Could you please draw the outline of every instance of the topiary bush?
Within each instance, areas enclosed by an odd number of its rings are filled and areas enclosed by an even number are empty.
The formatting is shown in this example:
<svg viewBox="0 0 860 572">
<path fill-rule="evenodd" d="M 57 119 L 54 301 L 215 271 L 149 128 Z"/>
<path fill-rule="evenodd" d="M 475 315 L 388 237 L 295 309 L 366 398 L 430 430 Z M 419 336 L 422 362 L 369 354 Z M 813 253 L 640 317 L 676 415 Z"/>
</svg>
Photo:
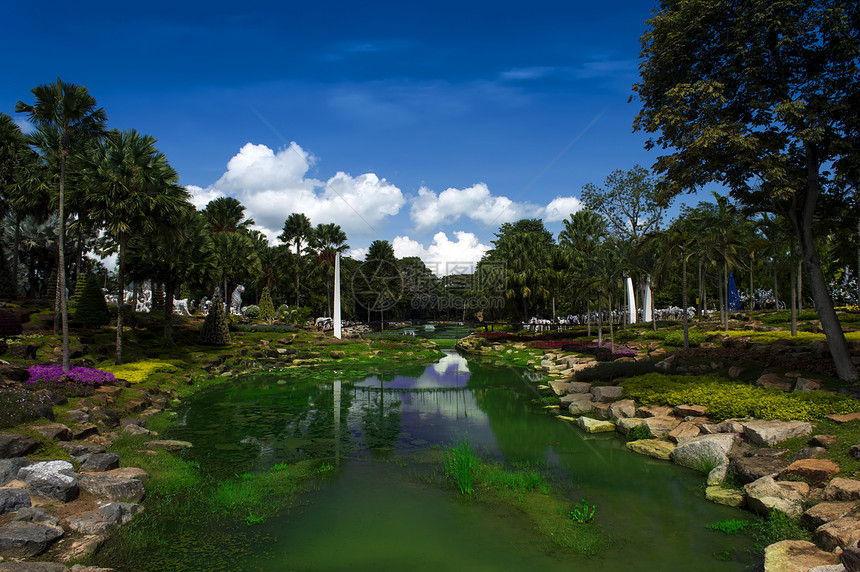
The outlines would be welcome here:
<svg viewBox="0 0 860 572">
<path fill-rule="evenodd" d="M 98 279 L 94 276 L 89 276 L 86 280 L 81 296 L 77 303 L 74 318 L 75 322 L 91 327 L 105 326 L 109 324 L 111 319 L 111 315 L 107 305 L 105 297 Z"/>
<path fill-rule="evenodd" d="M 157 283 L 152 293 L 150 313 L 160 315 L 164 314 L 165 295 L 162 283 Z"/>
<path fill-rule="evenodd" d="M 268 286 L 265 286 L 263 290 L 260 301 L 259 308 L 260 311 L 259 318 L 268 322 L 268 324 L 272 324 L 276 316 L 275 310 Z"/>
<path fill-rule="evenodd" d="M 244 315 L 248 318 L 253 320 L 259 317 L 261 313 L 260 307 L 256 305 L 249 305 L 244 308 Z"/>
<path fill-rule="evenodd" d="M 199 343 L 207 345 L 225 346 L 232 344 L 227 318 L 224 313 L 224 304 L 220 293 L 216 293 L 213 297 L 211 306 L 201 329 L 199 337 Z"/>
</svg>

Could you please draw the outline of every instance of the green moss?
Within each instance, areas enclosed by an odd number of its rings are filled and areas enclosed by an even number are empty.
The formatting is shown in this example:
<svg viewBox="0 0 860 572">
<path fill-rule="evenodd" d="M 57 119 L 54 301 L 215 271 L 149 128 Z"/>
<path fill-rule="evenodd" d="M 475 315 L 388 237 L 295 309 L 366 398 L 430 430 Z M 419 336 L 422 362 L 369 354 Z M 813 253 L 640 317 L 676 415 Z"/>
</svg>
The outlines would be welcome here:
<svg viewBox="0 0 860 572">
<path fill-rule="evenodd" d="M 703 376 L 683 376 L 653 373 L 628 379 L 624 385 L 624 397 L 635 400 L 645 405 L 658 404 L 674 405 L 689 404 L 705 405 L 708 410 L 708 416 L 716 420 L 738 417 L 754 417 L 762 419 L 813 421 L 824 419 L 828 414 L 860 411 L 860 402 L 843 395 L 834 395 L 818 391 L 799 393 L 786 393 L 775 389 L 756 387 L 722 378 Z"/>
</svg>

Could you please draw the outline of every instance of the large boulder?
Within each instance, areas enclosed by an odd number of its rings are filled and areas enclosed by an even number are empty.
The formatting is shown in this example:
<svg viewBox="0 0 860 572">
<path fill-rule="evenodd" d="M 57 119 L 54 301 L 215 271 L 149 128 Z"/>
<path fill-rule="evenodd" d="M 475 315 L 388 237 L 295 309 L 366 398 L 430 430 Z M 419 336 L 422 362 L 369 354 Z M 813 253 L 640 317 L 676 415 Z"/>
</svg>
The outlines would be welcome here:
<svg viewBox="0 0 860 572">
<path fill-rule="evenodd" d="M 857 503 L 850 501 L 826 501 L 817 504 L 806 510 L 801 516 L 801 522 L 808 528 L 813 529 L 829 522 L 837 520 L 851 513 L 857 508 Z"/>
<path fill-rule="evenodd" d="M 713 435 L 703 435 L 685 440 L 679 443 L 672 454 L 672 459 L 676 464 L 708 472 L 713 468 L 728 462 L 728 453 L 732 446 L 734 439 L 733 435 L 727 434 L 715 434 Z"/>
<path fill-rule="evenodd" d="M 566 395 L 569 391 L 569 382 L 561 380 L 552 380 L 547 383 L 553 391 L 557 396 L 561 396 Z"/>
<path fill-rule="evenodd" d="M 834 565 L 839 563 L 839 557 L 829 552 L 824 552 L 811 542 L 795 540 L 785 540 L 771 545 L 765 548 L 765 559 L 764 568 L 765 572 L 807 572 L 818 566 Z"/>
<path fill-rule="evenodd" d="M 790 465 L 778 457 L 764 456 L 753 456 L 751 457 L 731 457 L 729 464 L 730 470 L 737 475 L 738 479 L 744 484 L 753 482 L 764 476 L 778 474 Z"/>
<path fill-rule="evenodd" d="M 31 506 L 30 496 L 26 490 L 20 489 L 0 489 L 0 514 L 18 511 L 19 509 Z"/>
<path fill-rule="evenodd" d="M 615 421 L 617 430 L 623 434 L 627 434 L 631 430 L 635 428 L 640 426 L 644 426 L 645 420 L 641 418 L 633 417 L 628 417 L 626 418 L 620 418 Z"/>
<path fill-rule="evenodd" d="M 695 405 L 679 405 L 674 407 L 674 414 L 680 417 L 702 417 L 706 415 L 707 409 L 705 406 Z"/>
<path fill-rule="evenodd" d="M 609 418 L 613 420 L 618 420 L 624 418 L 634 417 L 636 409 L 634 400 L 629 399 L 616 401 L 609 406 Z"/>
<path fill-rule="evenodd" d="M 667 441 L 655 439 L 642 439 L 644 440 L 631 441 L 626 443 L 626 447 L 633 452 L 659 459 L 666 460 L 670 460 L 672 451 L 675 449 L 675 445 Z"/>
<path fill-rule="evenodd" d="M 33 438 L 24 435 L 8 433 L 0 433 L 0 459 L 4 459 L 17 457 L 21 457 L 33 451 L 37 447 L 37 442 Z"/>
<path fill-rule="evenodd" d="M 860 481 L 853 479 L 849 479 L 838 477 L 831 480 L 825 488 L 824 493 L 825 500 L 838 501 L 853 501 L 860 500 Z"/>
<path fill-rule="evenodd" d="M 65 425 L 60 423 L 46 423 L 48 424 L 36 425 L 31 426 L 28 428 L 34 431 L 49 439 L 66 440 L 71 439 L 72 433 L 70 429 Z"/>
<path fill-rule="evenodd" d="M 653 437 L 665 437 L 682 422 L 681 420 L 675 417 L 665 416 L 661 416 L 657 417 L 645 417 L 645 423 Z"/>
<path fill-rule="evenodd" d="M 78 479 L 82 489 L 99 498 L 114 501 L 123 501 L 137 503 L 141 501 L 145 493 L 144 486 L 140 480 L 107 473 L 81 473 Z"/>
<path fill-rule="evenodd" d="M 575 416 L 592 412 L 593 396 L 589 393 L 578 393 L 576 394 L 570 394 L 565 397 L 577 398 L 571 400 L 568 406 L 568 410 L 570 414 Z"/>
<path fill-rule="evenodd" d="M 777 510 L 789 516 L 799 516 L 803 511 L 801 506 L 803 496 L 794 485 L 800 485 L 805 483 L 794 483 L 778 482 L 768 475 L 746 485 L 744 489 L 747 495 L 747 504 L 753 511 L 765 516 L 773 510 Z"/>
<path fill-rule="evenodd" d="M 51 542 L 63 535 L 63 530 L 58 526 L 45 523 L 20 521 L 15 520 L 0 528 L 0 555 L 7 557 L 25 558 L 35 556 L 45 551 Z"/>
<path fill-rule="evenodd" d="M 18 473 L 21 468 L 30 464 L 30 461 L 25 457 L 15 457 L 13 458 L 0 460 L 0 486 L 4 486 L 11 481 L 17 478 Z"/>
<path fill-rule="evenodd" d="M 792 479 L 802 479 L 814 486 L 822 486 L 826 485 L 828 481 L 838 473 L 840 469 L 836 463 L 828 459 L 802 459 L 794 462 L 790 465 L 780 474 L 780 478 L 785 480 Z"/>
<path fill-rule="evenodd" d="M 158 449 L 170 451 L 179 451 L 184 449 L 193 447 L 192 443 L 186 441 L 174 440 L 153 440 L 145 442 L 145 446 L 150 449 Z"/>
<path fill-rule="evenodd" d="M 79 470 L 82 472 L 102 472 L 117 468 L 119 467 L 119 455 L 112 453 L 92 453 L 85 456 Z"/>
<path fill-rule="evenodd" d="M 671 430 L 668 434 L 669 439 L 677 443 L 695 437 L 699 436 L 701 432 L 698 426 L 693 423 L 687 421 L 683 421 L 678 426 Z"/>
<path fill-rule="evenodd" d="M 674 412 L 672 407 L 657 405 L 641 406 L 637 410 L 637 414 L 643 417 L 665 417 L 670 415 Z"/>
<path fill-rule="evenodd" d="M 576 424 L 586 432 L 591 433 L 614 432 L 616 428 L 614 423 L 607 421 L 590 418 L 581 416 L 576 419 Z"/>
<path fill-rule="evenodd" d="M 860 519 L 850 516 L 845 516 L 836 520 L 824 524 L 818 527 L 813 534 L 813 540 L 823 548 L 830 551 L 834 550 L 839 547 L 843 549 L 850 546 L 856 546 L 860 540 Z"/>
<path fill-rule="evenodd" d="M 734 507 L 739 507 L 745 505 L 745 495 L 736 489 L 726 488 L 719 485 L 706 486 L 705 495 L 706 499 L 714 503 Z"/>
<path fill-rule="evenodd" d="M 108 535 L 117 529 L 120 525 L 130 521 L 141 508 L 138 504 L 119 502 L 112 502 L 103 505 L 96 510 L 88 511 L 68 518 L 69 527 L 79 533 L 87 535 Z"/>
<path fill-rule="evenodd" d="M 591 388 L 591 392 L 594 397 L 594 401 L 599 402 L 611 402 L 620 399 L 623 389 L 621 386 L 598 386 Z"/>
<path fill-rule="evenodd" d="M 812 426 L 810 422 L 794 421 L 764 420 L 754 420 L 743 423 L 743 428 L 744 434 L 753 444 L 761 446 L 771 446 L 791 438 L 803 436 L 808 436 L 812 434 Z"/>
<path fill-rule="evenodd" d="M 78 496 L 78 481 L 74 475 L 74 468 L 72 464 L 66 461 L 49 461 L 37 463 L 21 468 L 18 473 L 18 478 L 25 482 L 29 491 L 33 494 L 67 503 Z"/>
<path fill-rule="evenodd" d="M 577 382 L 576 381 L 568 383 L 568 393 L 577 393 L 590 394 L 592 384 L 587 382 Z"/>
</svg>

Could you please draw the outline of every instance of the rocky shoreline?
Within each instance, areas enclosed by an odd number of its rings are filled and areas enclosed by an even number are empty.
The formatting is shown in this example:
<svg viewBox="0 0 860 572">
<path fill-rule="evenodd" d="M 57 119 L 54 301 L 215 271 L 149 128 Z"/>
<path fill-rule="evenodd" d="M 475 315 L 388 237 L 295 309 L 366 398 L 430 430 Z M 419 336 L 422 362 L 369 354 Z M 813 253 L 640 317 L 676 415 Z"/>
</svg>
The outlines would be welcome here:
<svg viewBox="0 0 860 572">
<path fill-rule="evenodd" d="M 707 476 L 706 498 L 713 502 L 735 507 L 744 507 L 764 517 L 774 510 L 799 518 L 804 525 L 814 529 L 813 542 L 786 540 L 766 547 L 764 569 L 768 572 L 860 572 L 860 480 L 837 477 L 841 467 L 831 460 L 818 458 L 836 443 L 835 436 L 813 434 L 813 425 L 809 422 L 754 419 L 729 419 L 718 423 L 708 418 L 706 407 L 694 403 L 672 407 L 657 405 L 642 406 L 629 399 L 622 399 L 623 385 L 601 386 L 577 380 L 577 373 L 597 365 L 596 358 L 569 352 L 546 350 L 541 359 L 534 360 L 528 365 L 547 376 L 537 387 L 559 398 L 559 406 L 547 406 L 559 419 L 577 426 L 588 433 L 615 432 L 623 435 L 646 428 L 650 438 L 627 441 L 627 448 L 633 452 L 703 471 Z M 820 387 L 819 383 L 798 373 L 787 375 L 765 372 L 757 379 L 757 385 L 789 391 L 809 391 Z M 507 345 L 471 336 L 458 342 L 458 350 L 479 355 L 498 355 L 507 351 Z M 660 370 L 689 371 L 678 357 L 680 352 L 667 353 L 661 349 L 656 367 Z M 780 457 L 788 451 L 777 448 L 783 441 L 799 437 L 808 438 L 807 446 L 786 461 Z M 827 416 L 836 423 L 860 423 L 860 413 Z M 637 356 L 620 359 L 634 361 L 652 358 L 647 344 L 630 344 L 639 350 Z M 860 444 L 851 448 L 851 455 L 860 458 Z M 726 486 L 729 478 L 743 487 Z M 525 349 L 525 344 L 513 344 L 518 349 Z"/>
</svg>

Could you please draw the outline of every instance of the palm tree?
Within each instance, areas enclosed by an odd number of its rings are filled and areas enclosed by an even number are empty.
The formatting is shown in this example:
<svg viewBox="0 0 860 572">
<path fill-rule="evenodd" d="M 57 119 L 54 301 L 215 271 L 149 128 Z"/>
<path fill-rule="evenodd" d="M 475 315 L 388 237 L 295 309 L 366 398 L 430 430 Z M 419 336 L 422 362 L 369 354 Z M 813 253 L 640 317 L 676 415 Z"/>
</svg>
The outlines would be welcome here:
<svg viewBox="0 0 860 572">
<path fill-rule="evenodd" d="M 313 234 L 313 229 L 310 221 L 307 216 L 302 213 L 291 213 L 284 223 L 283 232 L 278 238 L 284 242 L 290 244 L 294 244 L 296 249 L 296 306 L 300 306 L 300 284 L 301 262 L 301 255 L 303 248 L 303 244 L 307 244 Z"/>
<path fill-rule="evenodd" d="M 232 197 L 218 197 L 207 204 L 202 213 L 206 220 L 209 228 L 214 233 L 247 231 L 254 224 L 254 220 L 250 218 L 243 220 L 245 208 L 238 200 Z"/>
<path fill-rule="evenodd" d="M 692 220 L 682 215 L 671 224 L 668 229 L 655 233 L 648 238 L 649 241 L 662 242 L 663 246 L 662 253 L 657 260 L 656 272 L 663 275 L 667 274 L 679 259 L 682 267 L 682 294 L 683 328 L 684 349 L 689 349 L 689 330 L 687 310 L 688 306 L 687 293 L 687 264 L 690 259 L 698 254 L 700 236 L 696 231 Z"/>
<path fill-rule="evenodd" d="M 65 277 L 65 186 L 67 161 L 72 153 L 74 140 L 87 139 L 100 136 L 107 116 L 102 108 L 96 108 L 96 102 L 85 87 L 63 82 L 59 77 L 55 83 L 47 85 L 40 85 L 30 90 L 36 99 L 33 105 L 18 101 L 15 107 L 17 112 L 25 113 L 30 121 L 40 128 L 55 128 L 58 136 L 58 146 L 49 151 L 59 155 L 60 160 L 58 197 L 59 205 L 58 228 L 58 275 L 57 288 L 62 326 L 63 348 L 62 366 L 65 372 L 70 368 L 68 313 Z"/>
<path fill-rule="evenodd" d="M 123 324 L 123 298 L 125 283 L 125 256 L 129 237 L 153 230 L 160 219 L 174 217 L 189 206 L 187 200 L 189 196 L 185 188 L 177 184 L 178 177 L 164 155 L 155 147 L 156 139 L 133 130 L 121 132 L 114 130 L 94 147 L 86 163 L 88 168 L 86 174 L 89 191 L 83 199 L 91 218 L 102 223 L 106 232 L 118 245 L 118 271 L 119 309 L 117 321 L 116 364 L 122 364 Z"/>
<path fill-rule="evenodd" d="M 568 275 L 567 283 L 572 286 L 577 294 L 581 292 L 585 294 L 588 334 L 589 338 L 591 334 L 591 296 L 599 281 L 596 277 L 596 254 L 601 244 L 607 236 L 607 223 L 604 217 L 598 213 L 587 209 L 571 214 L 570 218 L 563 221 L 563 229 L 559 235 L 559 246 L 563 257 L 567 263 Z"/>
<path fill-rule="evenodd" d="M 340 226 L 334 223 L 322 224 L 316 226 L 313 232 L 310 242 L 310 247 L 315 251 L 325 273 L 327 289 L 328 316 L 332 316 L 332 277 L 331 272 L 334 266 L 336 255 L 343 252 L 349 248 L 346 242 L 347 238 L 346 233 L 342 230 Z"/>
</svg>

